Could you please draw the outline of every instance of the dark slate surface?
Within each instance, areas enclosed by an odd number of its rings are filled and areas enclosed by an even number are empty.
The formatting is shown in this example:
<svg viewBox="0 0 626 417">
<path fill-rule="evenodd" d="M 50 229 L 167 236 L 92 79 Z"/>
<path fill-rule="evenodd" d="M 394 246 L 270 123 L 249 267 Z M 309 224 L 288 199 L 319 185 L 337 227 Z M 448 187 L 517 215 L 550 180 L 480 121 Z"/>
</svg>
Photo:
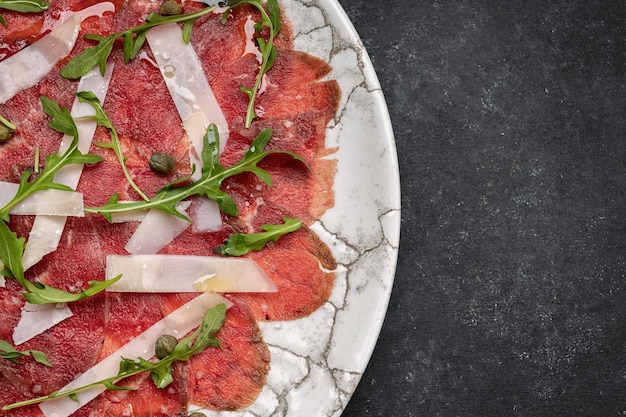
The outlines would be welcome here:
<svg viewBox="0 0 626 417">
<path fill-rule="evenodd" d="M 339 0 L 352 20 L 370 54 L 386 97 L 396 135 L 402 184 L 402 230 L 398 269 L 387 318 L 370 364 L 343 417 L 382 416 L 625 416 L 626 412 L 626 92 L 625 52 L 626 2 L 553 1 L 529 2 L 493 1 Z"/>
</svg>

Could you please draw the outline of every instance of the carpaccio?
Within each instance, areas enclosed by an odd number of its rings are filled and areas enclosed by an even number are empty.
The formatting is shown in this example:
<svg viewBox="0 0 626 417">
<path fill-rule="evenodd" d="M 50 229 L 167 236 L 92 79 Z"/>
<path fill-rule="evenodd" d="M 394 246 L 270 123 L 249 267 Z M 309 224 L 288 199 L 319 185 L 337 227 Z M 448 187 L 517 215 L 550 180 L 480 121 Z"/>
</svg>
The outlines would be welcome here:
<svg viewBox="0 0 626 417">
<path fill-rule="evenodd" d="M 249 16 L 261 18 L 255 8 L 238 5 L 224 25 L 219 14 L 206 15 L 196 22 L 191 40 L 229 124 L 229 140 L 220 162 L 225 166 L 236 162 L 261 130 L 270 126 L 275 134 L 268 147 L 296 152 L 308 162 L 309 169 L 299 162 L 275 153 L 261 164 L 272 175 L 273 185 L 268 187 L 252 175 L 242 174 L 225 181 L 223 186 L 238 203 L 240 217 L 223 216 L 224 228 L 217 233 L 198 233 L 189 228 L 160 253 L 208 255 L 232 232 L 256 232 L 261 224 L 280 223 L 283 216 L 297 217 L 308 226 L 333 204 L 332 186 L 336 163 L 326 157 L 335 150 L 324 147 L 325 128 L 337 111 L 340 92 L 336 81 L 321 81 L 330 69 L 324 61 L 293 49 L 291 28 L 283 13 L 283 26 L 275 43 L 280 53 L 268 75 L 266 90 L 257 98 L 257 107 L 264 111 L 249 129 L 243 126 L 248 98 L 238 87 L 252 84 L 259 66 L 253 55 L 244 53 L 247 41 L 244 27 Z M 77 411 L 74 416 L 184 416 L 190 403 L 210 409 L 231 410 L 249 406 L 261 391 L 271 361 L 258 326 L 258 320 L 289 320 L 309 315 L 328 299 L 333 285 L 336 264 L 327 246 L 306 226 L 250 255 L 267 273 L 279 289 L 275 294 L 226 294 L 233 303 L 217 336 L 224 349 L 209 349 L 187 362 L 175 365 L 175 382 L 164 390 L 156 389 L 147 376 L 123 382 L 140 388 L 135 391 L 107 391 Z M 25 357 L 21 366 L 0 360 L 0 404 L 6 404 L 52 392 L 66 384 L 152 324 L 192 298 L 194 294 L 127 294 L 105 292 L 70 305 L 74 315 L 42 334 L 18 346 L 19 350 L 43 350 L 54 367 L 45 367 Z M 187 157 L 188 142 L 172 100 L 158 70 L 149 59 L 135 59 L 125 64 L 118 44 L 109 60 L 116 65 L 104 106 L 123 143 L 128 166 L 137 184 L 149 194 L 189 172 Z M 88 280 L 104 280 L 105 254 L 124 254 L 124 246 L 137 223 L 111 224 L 98 214 L 69 219 L 58 249 L 27 271 L 27 277 L 71 292 L 86 287 Z M 12 140 L 0 145 L 0 180 L 18 182 L 21 173 L 32 165 L 36 147 L 42 156 L 58 151 L 61 135 L 47 127 L 48 118 L 42 110 L 39 97 L 44 95 L 71 109 L 77 83 L 59 76 L 60 68 L 67 58 L 36 86 L 22 91 L 0 107 L 0 114 L 18 125 Z M 53 22 L 69 10 L 81 10 L 96 2 L 65 0 L 51 2 L 51 8 L 42 14 L 25 14 L 3 11 L 8 27 L 0 27 L 0 57 L 5 58 L 41 37 Z M 103 156 L 105 162 L 85 168 L 78 187 L 88 206 L 102 205 L 116 191 L 122 199 L 138 199 L 129 187 L 112 152 L 93 146 L 90 152 Z M 104 35 L 141 24 L 150 11 L 158 11 L 159 4 L 147 0 L 114 1 L 115 12 L 83 20 L 79 39 L 71 55 L 92 44 L 81 36 L 90 32 Z M 18 283 L 9 279 L 0 292 L 0 339 L 10 341 L 24 302 Z M 175 170 L 165 177 L 151 173 L 146 162 L 154 151 L 173 154 L 180 160 Z M 10 229 L 27 239 L 33 216 L 11 216 Z M 2 416 L 42 416 L 36 405 L 3 412 Z M 109 142 L 109 133 L 100 127 L 93 141 Z M 201 3 L 186 2 L 184 13 L 201 8 Z M 148 58 L 151 50 L 143 46 Z"/>
</svg>

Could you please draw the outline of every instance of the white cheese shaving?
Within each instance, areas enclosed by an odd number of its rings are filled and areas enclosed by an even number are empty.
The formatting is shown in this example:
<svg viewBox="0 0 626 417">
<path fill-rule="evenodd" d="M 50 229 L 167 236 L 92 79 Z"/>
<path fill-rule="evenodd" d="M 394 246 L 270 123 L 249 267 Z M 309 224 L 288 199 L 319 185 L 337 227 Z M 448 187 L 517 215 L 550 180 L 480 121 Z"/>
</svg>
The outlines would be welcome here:
<svg viewBox="0 0 626 417">
<path fill-rule="evenodd" d="M 204 73 L 201 63 L 191 43 L 185 43 L 182 34 L 182 30 L 179 25 L 173 23 L 158 26 L 147 31 L 147 40 L 168 89 L 180 116 L 191 145 L 189 151 L 190 163 L 196 168 L 190 179 L 194 181 L 200 179 L 203 162 L 201 158 L 204 136 L 210 124 L 213 123 L 217 126 L 220 137 L 220 152 L 224 150 L 229 134 L 228 123 Z M 204 197 L 199 197 L 206 200 L 203 204 L 210 209 L 201 218 L 203 222 L 195 226 L 197 231 L 214 231 L 222 228 L 221 217 L 217 205 Z M 148 253 L 146 252 L 134 252 L 128 251 L 132 253 Z"/>
<path fill-rule="evenodd" d="M 134 210 L 126 212 L 116 213 L 111 213 L 111 223 L 121 223 L 137 221 L 142 221 L 146 216 L 149 210 L 145 210 Z"/>
<path fill-rule="evenodd" d="M 19 184 L 2 181 L 0 183 L 0 207 L 4 207 L 13 199 L 17 192 L 19 187 Z"/>
<path fill-rule="evenodd" d="M 14 207 L 9 213 L 20 215 L 39 215 L 84 217 L 83 193 L 75 192 L 50 189 L 52 190 L 42 190 L 34 193 L 26 199 Z"/>
<path fill-rule="evenodd" d="M 74 13 L 66 21 L 55 28 L 47 35 L 29 46 L 0 62 L 0 104 L 10 99 L 23 89 L 34 86 L 54 67 L 56 63 L 71 51 L 76 41 L 80 27 L 80 16 Z"/>
<path fill-rule="evenodd" d="M 126 211 L 118 213 L 111 213 L 111 222 L 114 223 L 139 222 L 143 220 L 149 212 L 149 209 L 138 209 L 136 210 Z M 137 201 L 121 200 L 117 202 L 121 204 L 128 203 L 133 203 Z"/>
<path fill-rule="evenodd" d="M 66 223 L 66 217 L 60 216 L 40 216 L 36 216 L 23 256 L 24 269 L 27 269 L 39 262 L 46 254 L 53 252 L 57 248 Z M 80 117 L 95 115 L 95 110 L 87 103 L 82 103 L 75 99 L 72 107 L 71 114 L 75 119 L 79 135 L 78 149 L 84 154 L 89 151 L 97 125 L 96 121 Z M 80 80 L 78 86 L 78 91 L 92 91 L 102 103 L 108 89 L 114 65 L 109 64 L 104 77 L 101 76 L 97 68 L 84 75 Z M 73 164 L 62 167 L 55 175 L 54 181 L 68 186 L 75 189 L 78 184 L 83 168 L 83 164 Z M 69 146 L 73 138 L 64 134 L 59 152 L 64 152 Z"/>
<path fill-rule="evenodd" d="M 182 34 L 182 30 L 176 23 L 161 25 L 151 29 L 147 33 L 147 40 L 182 120 L 192 146 L 190 150 L 191 163 L 197 165 L 193 180 L 199 179 L 202 162 L 200 157 L 203 146 L 203 138 L 209 125 L 213 123 L 217 125 L 220 137 L 220 150 L 224 149 L 229 133 L 227 121 L 202 69 L 202 65 L 191 43 L 185 43 Z"/>
<path fill-rule="evenodd" d="M 26 303 L 22 309 L 20 320 L 13 331 L 13 340 L 16 345 L 23 343 L 51 328 L 57 324 L 73 315 L 70 309 L 65 303 L 55 304 L 34 304 Z"/>
<path fill-rule="evenodd" d="M 156 253 L 169 243 L 187 228 L 191 225 L 188 221 L 161 211 L 157 209 L 150 209 L 125 246 L 126 251 L 132 254 L 151 254 Z M 190 201 L 182 201 L 176 205 L 176 210 L 182 214 L 187 215 L 185 211 L 190 205 Z"/>
<path fill-rule="evenodd" d="M 36 216 L 24 250 L 23 259 L 24 270 L 26 270 L 34 265 L 38 262 L 46 255 L 56 250 L 60 241 L 66 223 L 67 217 L 63 216 L 49 216 L 40 215 Z"/>
<path fill-rule="evenodd" d="M 192 199 L 192 204 L 190 208 L 190 216 L 192 220 L 192 230 L 195 232 L 215 232 L 221 230 L 223 226 L 221 214 L 218 204 L 214 201 L 202 196 L 194 196 Z"/>
<path fill-rule="evenodd" d="M 84 210 L 83 197 L 82 193 L 52 189 L 37 191 L 10 210 L 9 214 L 14 215 L 39 215 L 62 216 L 71 216 L 84 217 Z M 14 183 L 0 182 L 0 208 L 9 203 L 18 191 L 19 185 Z"/>
<path fill-rule="evenodd" d="M 122 273 L 122 279 L 107 288 L 107 291 L 120 292 L 202 292 L 211 290 L 217 292 L 276 292 L 276 287 L 261 268 L 253 261 L 247 258 L 231 258 L 211 256 L 163 255 L 134 255 L 130 256 L 108 255 L 106 261 L 106 278 L 110 279 Z"/>
<path fill-rule="evenodd" d="M 117 375 L 121 358 L 139 358 L 150 359 L 155 355 L 154 348 L 157 339 L 164 334 L 170 334 L 180 339 L 201 324 L 205 311 L 224 302 L 228 308 L 232 305 L 228 300 L 214 293 L 205 293 L 195 298 L 159 321 L 106 358 L 82 374 L 76 379 L 59 391 L 80 387 Z M 46 401 L 38 405 L 46 417 L 67 417 L 96 397 L 106 389 L 101 386 L 96 386 L 76 394 L 76 401 L 67 397 L 58 398 Z"/>
</svg>

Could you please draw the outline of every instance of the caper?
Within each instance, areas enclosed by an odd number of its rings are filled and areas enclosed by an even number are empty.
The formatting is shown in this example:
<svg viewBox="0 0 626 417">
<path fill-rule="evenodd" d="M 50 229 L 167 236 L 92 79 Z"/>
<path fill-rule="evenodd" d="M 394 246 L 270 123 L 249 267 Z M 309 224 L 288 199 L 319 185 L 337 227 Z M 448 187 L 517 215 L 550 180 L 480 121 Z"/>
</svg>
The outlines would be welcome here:
<svg viewBox="0 0 626 417">
<path fill-rule="evenodd" d="M 182 11 L 182 6 L 175 0 L 164 0 L 160 7 L 160 14 L 166 16 L 173 15 L 177 15 L 181 13 Z"/>
<path fill-rule="evenodd" d="M 190 414 L 189 413 L 188 417 L 205 417 L 207 416 L 203 413 L 199 412 L 194 412 Z"/>
<path fill-rule="evenodd" d="M 166 334 L 160 336 L 157 340 L 155 346 L 155 353 L 158 359 L 162 359 L 169 355 L 173 352 L 175 348 L 178 343 L 178 341 L 175 337 L 171 335 Z"/>
<path fill-rule="evenodd" d="M 11 127 L 7 126 L 3 123 L 0 122 L 0 143 L 4 142 L 10 139 L 14 131 Z"/>
<path fill-rule="evenodd" d="M 162 174 L 167 174 L 175 167 L 176 163 L 175 159 L 171 156 L 167 154 L 161 153 L 154 153 L 151 157 L 149 161 L 149 165 L 152 170 L 157 173 Z"/>
</svg>

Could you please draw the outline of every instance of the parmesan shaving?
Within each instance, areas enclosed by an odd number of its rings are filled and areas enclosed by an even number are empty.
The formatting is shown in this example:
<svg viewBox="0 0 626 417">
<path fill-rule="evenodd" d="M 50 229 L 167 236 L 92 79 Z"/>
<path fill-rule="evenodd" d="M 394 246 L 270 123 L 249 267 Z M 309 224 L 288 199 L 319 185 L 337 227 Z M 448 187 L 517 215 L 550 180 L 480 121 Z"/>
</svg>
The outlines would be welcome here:
<svg viewBox="0 0 626 417">
<path fill-rule="evenodd" d="M 190 208 L 190 216 L 192 220 L 192 230 L 199 233 L 206 232 L 215 232 L 221 230 L 223 226 L 221 214 L 218 203 L 203 196 L 194 196 L 192 199 L 192 204 Z"/>
<path fill-rule="evenodd" d="M 161 211 L 157 209 L 150 209 L 127 243 L 125 249 L 132 254 L 151 254 L 156 253 L 163 248 L 187 228 L 191 224 L 186 220 Z M 190 201 L 181 201 L 176 207 L 179 213 L 186 215 L 185 211 L 190 205 Z"/>
<path fill-rule="evenodd" d="M 136 209 L 138 210 L 125 211 L 117 213 L 111 213 L 111 222 L 114 223 L 139 222 L 143 220 L 149 212 L 149 209 Z M 119 203 L 132 203 L 135 201 L 124 201 L 120 200 Z"/>
<path fill-rule="evenodd" d="M 190 179 L 194 181 L 200 179 L 203 162 L 201 156 L 203 148 L 204 136 L 210 124 L 214 123 L 218 128 L 220 140 L 220 154 L 225 147 L 229 133 L 228 123 L 204 73 L 201 63 L 191 43 L 185 43 L 182 34 L 182 30 L 179 25 L 173 23 L 158 26 L 147 31 L 146 37 L 160 71 L 171 95 L 179 114 L 191 145 L 189 151 L 190 163 L 196 168 Z M 202 216 L 203 222 L 195 226 L 200 231 L 213 231 L 221 229 L 221 216 L 216 204 L 204 197 L 199 197 L 205 200 L 204 205 L 211 209 Z"/>
<path fill-rule="evenodd" d="M 162 25 L 151 29 L 147 33 L 147 40 L 180 116 L 192 146 L 190 150 L 191 163 L 197 167 L 192 180 L 197 180 L 200 176 L 202 164 L 201 156 L 203 145 L 203 138 L 210 124 L 214 123 L 218 128 L 220 139 L 220 152 L 224 149 L 229 134 L 228 123 L 203 71 L 201 63 L 191 43 L 185 43 L 182 34 L 182 30 L 176 23 Z"/>
<path fill-rule="evenodd" d="M 108 292 L 198 292 L 213 291 L 222 293 L 227 292 L 273 292 L 277 291 L 276 287 L 261 268 L 253 261 L 247 258 L 231 258 L 211 256 L 163 255 L 134 255 L 130 256 L 108 255 L 106 262 L 106 278 L 110 279 L 122 273 L 122 279 L 107 288 Z"/>
<path fill-rule="evenodd" d="M 76 41 L 80 27 L 80 16 L 74 13 L 66 21 L 55 28 L 47 35 L 34 43 L 6 59 L 0 62 L 0 104 L 10 99 L 23 89 L 31 87 L 38 83 L 55 65 L 59 61 L 71 51 Z"/>
<path fill-rule="evenodd" d="M 66 223 L 66 216 L 43 216 L 39 215 L 35 219 L 23 256 L 24 269 L 27 269 L 39 262 L 46 254 L 53 252 L 57 248 Z M 75 118 L 79 136 L 78 148 L 83 154 L 89 151 L 97 125 L 95 120 L 81 117 L 95 114 L 95 110 L 87 103 L 82 103 L 75 98 L 72 108 L 71 115 Z M 100 76 L 98 69 L 93 70 L 81 77 L 78 87 L 78 91 L 92 91 L 103 103 L 109 84 L 114 66 L 109 63 L 104 77 Z M 83 168 L 83 164 L 71 164 L 63 167 L 55 174 L 54 181 L 68 186 L 73 189 L 77 187 Z M 64 152 L 70 145 L 73 138 L 64 134 L 59 152 Z"/>
<path fill-rule="evenodd" d="M 0 184 L 0 207 L 6 206 L 14 197 L 17 193 L 20 184 L 2 181 Z"/>
<path fill-rule="evenodd" d="M 61 304 L 34 304 L 26 303 L 22 309 L 20 320 L 13 331 L 13 340 L 16 345 L 21 344 L 40 334 L 73 315 L 70 309 L 65 303 Z"/>
<path fill-rule="evenodd" d="M 152 326 L 93 367 L 86 371 L 69 384 L 58 391 L 63 391 L 88 385 L 117 375 L 121 358 L 139 358 L 150 359 L 155 355 L 154 348 L 157 339 L 164 334 L 170 334 L 180 339 L 201 324 L 203 316 L 207 310 L 224 302 L 228 308 L 232 305 L 228 300 L 214 293 L 205 293 L 195 298 L 157 322 Z M 76 394 L 76 398 L 62 397 L 46 401 L 38 406 L 46 417 L 67 417 L 96 397 L 106 389 L 99 385 Z"/>
<path fill-rule="evenodd" d="M 149 210 L 133 210 L 128 212 L 112 213 L 111 216 L 111 223 L 121 223 L 137 221 L 138 222 L 143 220 L 146 216 Z"/>
<path fill-rule="evenodd" d="M 84 217 L 84 212 L 83 195 L 80 193 L 61 190 L 51 189 L 45 190 L 37 191 L 10 210 L 9 214 L 14 215 L 39 215 L 62 216 L 69 216 Z M 17 193 L 19 185 L 14 183 L 0 182 L 0 207 L 6 206 Z"/>
</svg>

